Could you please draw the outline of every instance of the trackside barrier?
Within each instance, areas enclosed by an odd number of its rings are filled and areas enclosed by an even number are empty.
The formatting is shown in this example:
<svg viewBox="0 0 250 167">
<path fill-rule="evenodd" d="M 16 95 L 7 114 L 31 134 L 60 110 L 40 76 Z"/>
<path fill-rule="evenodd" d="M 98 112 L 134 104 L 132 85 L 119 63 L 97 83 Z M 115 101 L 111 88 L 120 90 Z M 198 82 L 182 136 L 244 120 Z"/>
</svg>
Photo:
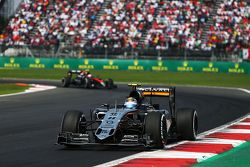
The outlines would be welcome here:
<svg viewBox="0 0 250 167">
<path fill-rule="evenodd" d="M 240 63 L 226 62 L 220 62 L 198 61 L 192 61 L 170 60 L 130 60 L 108 59 L 82 59 L 64 58 L 66 59 L 58 58 L 31 58 L 9 57 L 0 57 L 0 68 L 8 68 L 31 69 L 71 69 L 108 70 L 121 70 L 144 71 L 161 71 L 184 72 L 196 72 L 219 73 L 231 73 L 246 74 L 250 74 L 250 63 L 244 62 Z"/>
</svg>

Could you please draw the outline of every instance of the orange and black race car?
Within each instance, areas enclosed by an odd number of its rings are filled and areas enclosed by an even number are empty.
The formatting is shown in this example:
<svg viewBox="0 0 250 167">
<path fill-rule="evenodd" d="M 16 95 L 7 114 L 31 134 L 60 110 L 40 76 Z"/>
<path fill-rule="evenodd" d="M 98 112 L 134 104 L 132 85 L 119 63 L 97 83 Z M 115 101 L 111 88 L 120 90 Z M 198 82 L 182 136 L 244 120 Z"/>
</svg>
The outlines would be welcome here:
<svg viewBox="0 0 250 167">
<path fill-rule="evenodd" d="M 175 87 L 161 88 L 151 88 L 153 87 L 146 88 L 138 87 L 141 85 L 135 84 L 129 84 L 133 88 L 122 104 L 108 105 L 110 104 L 104 104 L 92 110 L 91 109 L 90 119 L 87 119 L 84 114 L 86 111 L 71 110 L 66 112 L 61 123 L 61 130 L 57 139 L 57 143 L 62 145 L 69 146 L 101 144 L 110 145 L 140 145 L 151 148 L 163 148 L 167 144 L 169 140 L 195 140 L 198 132 L 198 118 L 197 111 L 192 108 L 183 108 L 175 109 Z M 151 99 L 156 98 L 162 102 L 161 104 L 152 102 L 156 100 Z M 163 99 L 162 97 L 165 97 L 169 100 Z"/>
<path fill-rule="evenodd" d="M 105 88 L 110 89 L 117 88 L 117 85 L 115 85 L 113 80 L 111 79 L 104 80 L 100 78 L 96 77 L 93 76 L 89 71 L 85 70 L 69 70 L 66 77 L 62 78 L 62 86 L 64 87 L 68 87 L 71 85 L 73 85 L 84 88 Z"/>
</svg>

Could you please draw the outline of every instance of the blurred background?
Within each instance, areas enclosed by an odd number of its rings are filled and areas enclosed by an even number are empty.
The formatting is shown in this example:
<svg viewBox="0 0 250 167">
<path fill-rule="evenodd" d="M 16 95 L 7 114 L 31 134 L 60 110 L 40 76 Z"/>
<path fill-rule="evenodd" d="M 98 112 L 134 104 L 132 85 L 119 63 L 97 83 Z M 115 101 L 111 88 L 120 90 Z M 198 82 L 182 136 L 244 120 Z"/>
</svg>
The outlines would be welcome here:
<svg viewBox="0 0 250 167">
<path fill-rule="evenodd" d="M 147 0 L 35 0 L 0 0 L 0 56 L 39 57 L 101 58 L 138 59 L 153 59 L 162 60 L 167 59 L 190 60 L 227 61 L 236 62 L 249 61 L 250 35 L 250 0 Z"/>
</svg>

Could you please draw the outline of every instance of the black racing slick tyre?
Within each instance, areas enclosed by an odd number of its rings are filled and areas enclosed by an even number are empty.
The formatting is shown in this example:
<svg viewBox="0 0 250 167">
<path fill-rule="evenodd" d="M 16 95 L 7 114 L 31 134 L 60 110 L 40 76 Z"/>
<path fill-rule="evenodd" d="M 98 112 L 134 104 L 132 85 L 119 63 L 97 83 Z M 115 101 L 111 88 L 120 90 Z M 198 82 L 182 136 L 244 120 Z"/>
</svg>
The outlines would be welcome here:
<svg viewBox="0 0 250 167">
<path fill-rule="evenodd" d="M 165 115 L 159 112 L 149 112 L 145 119 L 145 134 L 150 137 L 150 144 L 149 146 L 153 148 L 157 148 L 159 149 L 163 148 L 167 141 L 167 126 L 166 119 Z"/>
<path fill-rule="evenodd" d="M 198 117 L 197 112 L 195 109 L 187 108 L 180 108 L 182 109 L 178 109 L 176 115 L 176 122 L 177 132 L 180 136 L 180 139 L 185 140 L 195 140 L 197 136 L 198 130 Z"/>
<path fill-rule="evenodd" d="M 84 123 L 86 122 L 86 118 L 85 117 L 81 111 L 71 110 L 72 111 L 67 111 L 64 116 L 62 122 L 61 128 L 61 132 L 65 132 L 80 133 L 85 133 L 86 131 L 86 127 L 84 127 Z"/>
<path fill-rule="evenodd" d="M 82 86 L 84 88 L 89 88 L 90 86 L 90 79 L 86 77 L 84 79 L 83 77 Z"/>
<path fill-rule="evenodd" d="M 62 86 L 65 87 L 69 87 L 69 86 L 71 82 L 71 77 L 64 77 L 62 80 Z"/>
<path fill-rule="evenodd" d="M 112 89 L 114 87 L 114 83 L 112 79 L 108 79 L 106 82 L 106 86 L 108 89 Z"/>
</svg>

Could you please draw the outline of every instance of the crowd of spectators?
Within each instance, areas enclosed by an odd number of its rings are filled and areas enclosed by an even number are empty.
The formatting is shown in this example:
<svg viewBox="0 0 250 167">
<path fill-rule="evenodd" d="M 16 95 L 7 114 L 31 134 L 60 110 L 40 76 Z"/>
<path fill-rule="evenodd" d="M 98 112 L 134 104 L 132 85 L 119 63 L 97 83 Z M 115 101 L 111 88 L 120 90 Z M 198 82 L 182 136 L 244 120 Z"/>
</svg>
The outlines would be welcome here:
<svg viewBox="0 0 250 167">
<path fill-rule="evenodd" d="M 37 27 L 37 31 L 31 40 L 31 43 L 36 45 L 41 43 L 41 41 L 49 41 L 49 44 L 56 44 L 60 41 L 64 41 L 68 42 L 72 44 L 80 44 L 84 38 L 93 21 L 96 19 L 96 16 L 102 5 L 105 0 L 66 0 L 68 1 L 62 0 L 55 0 L 48 8 L 46 12 L 46 18 L 42 19 L 39 23 Z"/>
<path fill-rule="evenodd" d="M 224 0 L 220 5 L 216 14 L 213 18 L 214 23 L 209 29 L 207 43 L 202 43 L 201 36 L 213 7 L 212 0 L 202 1 L 196 0 L 112 0 L 104 2 L 104 0 L 24 0 L 20 5 L 19 10 L 10 21 L 3 34 L 0 34 L 0 44 L 15 45 L 23 45 L 27 44 L 35 46 L 46 45 L 58 45 L 60 41 L 72 44 L 82 44 L 85 39 L 87 42 L 86 46 L 96 47 L 121 48 L 134 48 L 141 47 L 146 48 L 167 49 L 173 47 L 182 49 L 185 48 L 193 50 L 199 49 L 206 50 L 210 50 L 213 48 L 222 48 L 230 51 L 250 47 L 250 7 L 248 3 L 242 0 Z M 106 7 L 100 10 L 104 3 L 108 3 Z M 97 14 L 101 14 L 98 19 Z"/>
<path fill-rule="evenodd" d="M 91 32 L 87 37 L 90 46 L 112 47 L 116 48 L 127 47 L 135 48 L 138 47 L 139 42 L 142 37 L 143 33 L 146 33 L 146 29 L 153 21 L 155 13 L 158 7 L 158 0 L 133 0 L 129 1 L 123 0 L 113 0 L 115 1 L 110 1 L 110 3 L 103 13 Z"/>
<path fill-rule="evenodd" d="M 7 39 L 6 43 L 11 45 L 13 44 L 18 45 L 31 44 L 35 46 L 43 45 L 58 44 L 59 41 L 68 41 L 75 44 L 80 44 L 84 38 L 93 21 L 96 19 L 96 16 L 102 5 L 104 0 L 50 0 L 25 0 L 21 5 L 19 12 L 15 16 L 10 22 L 6 30 L 9 37 L 5 39 Z"/>
<path fill-rule="evenodd" d="M 214 24 L 210 26 L 208 40 L 206 45 L 210 48 L 217 48 L 232 52 L 233 51 L 237 51 L 243 48 L 249 48 L 250 46 L 250 8 L 249 4 L 245 1 L 239 0 L 224 0 L 220 5 L 219 9 L 218 9 L 216 14 L 213 18 Z"/>
<path fill-rule="evenodd" d="M 201 1 L 189 0 L 183 0 L 181 1 L 163 1 L 158 14 L 153 22 L 152 28 L 149 31 L 145 39 L 145 47 L 154 47 L 158 49 L 165 49 L 171 47 L 185 48 L 192 49 L 197 49 L 201 47 L 201 42 L 202 29 L 207 21 L 210 14 L 211 8 L 204 3 L 199 2 Z"/>
<path fill-rule="evenodd" d="M 32 0 L 34 1 L 28 0 L 24 0 L 24 2 L 20 4 L 20 9 L 14 16 L 10 21 L 7 27 L 6 28 L 4 35 L 2 35 L 3 40 L 1 41 L 4 43 L 8 45 L 22 45 L 27 44 L 27 43 L 30 39 L 30 32 L 35 28 L 36 24 L 40 22 L 41 18 L 45 16 L 45 11 L 46 11 L 49 4 L 49 0 Z"/>
</svg>

